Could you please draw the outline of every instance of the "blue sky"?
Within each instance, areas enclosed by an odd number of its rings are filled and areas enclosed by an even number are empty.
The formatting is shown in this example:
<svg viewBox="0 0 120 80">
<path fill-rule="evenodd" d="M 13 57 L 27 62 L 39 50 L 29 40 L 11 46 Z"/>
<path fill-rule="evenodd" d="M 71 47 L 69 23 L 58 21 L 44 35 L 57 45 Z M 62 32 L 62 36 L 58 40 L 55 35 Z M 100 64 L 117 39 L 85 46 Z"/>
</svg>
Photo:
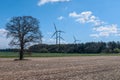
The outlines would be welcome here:
<svg viewBox="0 0 120 80">
<path fill-rule="evenodd" d="M 0 0 L 0 48 L 4 48 L 9 47 L 8 44 L 10 40 L 11 39 L 6 39 L 4 31 L 5 32 L 7 32 L 3 29 L 5 28 L 5 24 L 9 21 L 11 17 L 16 16 L 32 16 L 40 20 L 40 28 L 44 37 L 43 38 L 43 43 L 48 43 L 50 44 L 55 43 L 54 38 L 51 38 L 52 35 L 54 31 L 54 28 L 53 23 L 55 23 L 57 27 L 57 29 L 64 31 L 66 33 L 62 34 L 62 35 L 65 40 L 66 41 L 61 41 L 64 43 L 73 43 L 74 39 L 73 38 L 74 35 L 78 40 L 81 40 L 81 42 L 100 41 L 119 41 L 120 39 L 120 30 L 119 32 L 120 24 L 120 0 Z"/>
</svg>

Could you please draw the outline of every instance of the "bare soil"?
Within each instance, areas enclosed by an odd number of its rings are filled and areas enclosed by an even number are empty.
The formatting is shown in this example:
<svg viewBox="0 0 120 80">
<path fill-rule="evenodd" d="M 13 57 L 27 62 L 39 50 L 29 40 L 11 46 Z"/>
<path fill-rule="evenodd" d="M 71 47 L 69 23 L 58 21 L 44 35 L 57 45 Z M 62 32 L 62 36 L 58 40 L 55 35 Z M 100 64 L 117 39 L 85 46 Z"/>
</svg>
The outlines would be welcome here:
<svg viewBox="0 0 120 80">
<path fill-rule="evenodd" d="M 1 58 L 0 61 L 0 80 L 120 80 L 120 57 L 118 56 L 92 56 L 88 57 L 65 57 L 47 58 L 28 58 L 31 60 L 15 61 L 13 60 L 15 59 Z"/>
</svg>

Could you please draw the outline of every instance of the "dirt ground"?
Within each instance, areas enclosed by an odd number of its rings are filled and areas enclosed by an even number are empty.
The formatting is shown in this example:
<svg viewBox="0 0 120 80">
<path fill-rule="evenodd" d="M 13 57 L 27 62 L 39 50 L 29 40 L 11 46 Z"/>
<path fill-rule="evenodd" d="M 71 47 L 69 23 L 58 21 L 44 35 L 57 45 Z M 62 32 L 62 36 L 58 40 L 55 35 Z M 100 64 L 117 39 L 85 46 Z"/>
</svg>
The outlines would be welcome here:
<svg viewBox="0 0 120 80">
<path fill-rule="evenodd" d="M 97 56 L 91 57 L 91 56 L 89 57 L 66 57 L 48 58 L 28 58 L 31 60 L 17 61 L 13 61 L 13 59 L 9 59 L 1 58 L 0 61 L 0 80 L 120 80 L 120 57 L 116 56 Z"/>
</svg>

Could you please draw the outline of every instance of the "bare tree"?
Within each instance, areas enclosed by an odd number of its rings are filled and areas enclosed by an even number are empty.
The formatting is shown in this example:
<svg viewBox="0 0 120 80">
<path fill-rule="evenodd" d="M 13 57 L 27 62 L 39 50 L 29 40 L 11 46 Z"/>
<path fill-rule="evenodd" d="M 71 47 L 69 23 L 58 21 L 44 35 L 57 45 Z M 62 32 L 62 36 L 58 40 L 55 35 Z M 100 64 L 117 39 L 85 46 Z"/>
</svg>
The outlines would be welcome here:
<svg viewBox="0 0 120 80">
<path fill-rule="evenodd" d="M 6 30 L 8 31 L 7 36 L 8 37 L 12 37 L 12 39 L 10 43 L 10 45 L 14 46 L 16 45 L 20 47 L 19 55 L 19 59 L 22 60 L 24 55 L 24 50 L 27 45 L 33 42 L 41 42 L 42 34 L 41 36 L 41 31 L 39 29 L 39 21 L 35 18 L 34 18 L 31 16 L 17 16 L 19 17 L 15 17 L 11 18 L 11 19 L 6 25 Z"/>
</svg>

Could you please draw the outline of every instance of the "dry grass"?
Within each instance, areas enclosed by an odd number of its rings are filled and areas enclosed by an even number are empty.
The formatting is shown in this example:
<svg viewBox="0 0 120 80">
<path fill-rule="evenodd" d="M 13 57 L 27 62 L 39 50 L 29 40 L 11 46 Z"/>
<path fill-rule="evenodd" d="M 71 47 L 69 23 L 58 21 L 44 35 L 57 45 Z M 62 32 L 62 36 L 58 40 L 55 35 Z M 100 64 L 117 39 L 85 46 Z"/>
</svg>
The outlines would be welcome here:
<svg viewBox="0 0 120 80">
<path fill-rule="evenodd" d="M 0 80 L 120 80 L 120 57 L 114 56 L 96 56 L 92 57 L 92 56 L 90 57 L 66 57 L 48 58 L 31 58 L 31 60 L 23 61 L 13 61 L 13 59 L 6 59 L 4 58 L 0 59 Z"/>
</svg>

